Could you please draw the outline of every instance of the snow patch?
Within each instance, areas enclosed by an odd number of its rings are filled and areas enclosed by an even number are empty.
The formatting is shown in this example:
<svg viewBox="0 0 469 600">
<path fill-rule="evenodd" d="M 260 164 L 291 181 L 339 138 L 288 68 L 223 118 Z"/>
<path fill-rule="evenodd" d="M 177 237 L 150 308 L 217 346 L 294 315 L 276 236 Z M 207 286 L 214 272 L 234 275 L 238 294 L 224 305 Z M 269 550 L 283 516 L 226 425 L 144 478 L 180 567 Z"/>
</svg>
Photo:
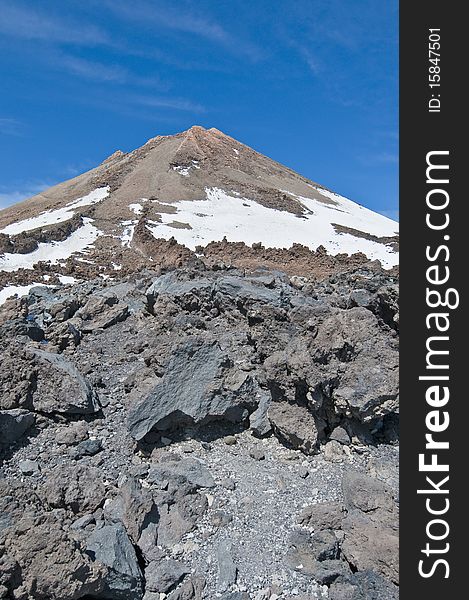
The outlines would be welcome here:
<svg viewBox="0 0 469 600">
<path fill-rule="evenodd" d="M 379 259 L 385 267 L 390 268 L 398 263 L 398 255 L 388 246 L 374 241 L 348 234 L 338 234 L 332 224 L 336 223 L 378 236 L 394 236 L 398 228 L 397 223 L 339 196 L 335 199 L 338 206 L 333 206 L 294 194 L 310 213 L 301 218 L 291 213 L 265 207 L 251 199 L 233 196 L 218 188 L 206 188 L 206 199 L 179 202 L 174 204 L 178 210 L 177 215 L 161 213 L 161 223 L 151 223 L 148 228 L 156 238 L 168 239 L 174 237 L 180 243 L 194 250 L 197 245 L 205 245 L 212 241 L 220 241 L 226 236 L 227 240 L 233 242 L 244 242 L 249 245 L 260 241 L 265 247 L 288 248 L 294 243 L 300 243 L 314 250 L 322 244 L 331 254 L 363 252 L 372 260 Z M 176 229 L 169 225 L 175 218 L 179 221 L 189 223 L 193 229 Z"/>
<path fill-rule="evenodd" d="M 63 285 L 72 284 L 76 283 L 77 279 L 71 276 L 62 275 L 58 275 L 59 282 L 63 284 Z"/>
<path fill-rule="evenodd" d="M 101 201 L 109 195 L 109 186 L 105 186 L 94 190 L 87 195 L 82 197 L 60 209 L 46 211 L 35 217 L 33 217 L 11 224 L 0 230 L 0 233 L 11 235 L 15 235 L 41 227 L 47 226 L 67 221 L 73 217 L 76 209 L 95 204 Z"/>
<path fill-rule="evenodd" d="M 131 203 L 133 204 L 129 204 L 129 209 L 137 215 L 141 215 L 143 211 L 143 207 L 142 204 L 138 203 Z"/>
<path fill-rule="evenodd" d="M 133 238 L 134 232 L 136 226 L 138 221 L 134 220 L 128 220 L 123 222 L 120 224 L 124 227 L 122 235 L 118 237 L 121 240 L 122 246 L 130 247 Z"/>
<path fill-rule="evenodd" d="M 7 286 L 0 291 L 0 305 L 3 305 L 6 301 L 8 299 L 16 295 L 20 297 L 27 295 L 32 288 L 38 286 L 48 287 L 43 284 L 39 283 L 33 283 L 28 285 L 18 286 L 13 285 Z"/>
<path fill-rule="evenodd" d="M 96 240 L 102 232 L 93 225 L 90 218 L 83 218 L 83 226 L 74 231 L 66 240 L 58 242 L 40 243 L 35 251 L 27 254 L 21 254 L 5 253 L 0 259 L 0 271 L 15 271 L 21 268 L 31 270 L 36 263 L 40 261 L 45 261 L 51 264 L 56 264 L 60 261 L 65 260 L 75 253 L 82 252 L 91 246 Z"/>
<path fill-rule="evenodd" d="M 172 167 L 172 169 L 181 175 L 187 177 L 190 175 L 190 170 L 193 168 L 200 169 L 199 163 L 200 162 L 196 160 L 192 160 L 190 165 L 177 165 Z"/>
</svg>

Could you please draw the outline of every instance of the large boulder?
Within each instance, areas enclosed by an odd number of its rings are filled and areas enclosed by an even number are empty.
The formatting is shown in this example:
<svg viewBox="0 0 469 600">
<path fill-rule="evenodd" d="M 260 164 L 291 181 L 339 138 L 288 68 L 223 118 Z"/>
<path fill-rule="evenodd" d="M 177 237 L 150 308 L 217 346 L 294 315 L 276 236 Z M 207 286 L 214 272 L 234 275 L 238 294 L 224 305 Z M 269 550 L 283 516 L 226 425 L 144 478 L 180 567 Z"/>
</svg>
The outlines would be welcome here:
<svg viewBox="0 0 469 600">
<path fill-rule="evenodd" d="M 342 547 L 342 551 L 345 557 L 355 570 L 362 571 L 367 570 L 374 571 L 398 585 L 399 580 L 399 562 L 398 510 L 391 491 L 384 483 L 375 478 L 353 471 L 349 471 L 344 476 L 342 486 L 345 504 L 348 513 L 341 526 L 345 535 Z"/>
<path fill-rule="evenodd" d="M 0 580 L 12 593 L 6 597 L 18 600 L 77 600 L 86 596 L 99 597 L 104 590 L 103 580 L 107 577 L 107 568 L 102 564 L 94 563 L 84 551 L 80 542 L 73 538 L 71 534 L 64 530 L 62 523 L 49 514 L 34 518 L 26 516 L 18 522 L 16 526 L 6 530 L 0 542 Z M 6 553 L 2 558 L 2 547 Z"/>
<path fill-rule="evenodd" d="M 329 501 L 308 506 L 301 511 L 298 522 L 302 525 L 310 528 L 316 531 L 320 531 L 329 529 L 333 530 L 337 530 L 341 529 L 343 520 L 346 513 L 343 505 L 338 502 Z"/>
<path fill-rule="evenodd" d="M 96 468 L 79 465 L 75 467 L 63 466 L 55 468 L 38 491 L 43 500 L 52 508 L 65 508 L 78 515 L 94 511 L 104 503 L 106 493 L 106 489 L 103 479 L 102 472 Z"/>
<path fill-rule="evenodd" d="M 25 350 L 22 346 L 2 340 L 2 344 L 7 344 L 7 347 L 2 348 L 0 352 L 0 408 L 5 410 L 21 408 L 28 409 L 32 409 L 32 395 L 34 390 L 37 372 L 30 355 Z"/>
<path fill-rule="evenodd" d="M 274 400 L 306 405 L 312 410 L 318 424 L 318 419 L 332 428 L 345 422 L 372 424 L 382 422 L 385 417 L 398 412 L 398 375 L 399 357 L 397 340 L 381 326 L 377 317 L 366 308 L 357 307 L 346 310 L 336 309 L 322 320 L 318 319 L 310 336 L 303 331 L 297 336 L 290 336 L 286 344 L 274 350 L 265 360 L 263 366 L 263 378 Z"/>
<path fill-rule="evenodd" d="M 173 559 L 169 559 L 156 562 L 152 562 L 145 568 L 146 590 L 155 593 L 166 594 L 178 584 L 186 575 L 190 573 L 190 569 L 182 563 Z"/>
<path fill-rule="evenodd" d="M 325 363 L 324 369 L 313 369 L 311 383 L 313 397 L 325 393 L 328 388 L 336 413 L 367 422 L 398 411 L 399 391 L 399 358 L 397 341 L 382 330 L 376 317 L 365 308 L 358 307 L 336 313 L 325 321 L 319 329 L 315 342 L 315 350 L 312 358 L 317 364 Z M 315 373 L 322 373 L 318 378 Z"/>
<path fill-rule="evenodd" d="M 39 371 L 33 397 L 34 409 L 41 412 L 50 413 L 75 414 L 91 414 L 101 410 L 98 398 L 90 384 L 74 365 L 61 355 L 35 350 L 34 355 L 39 366 Z"/>
<path fill-rule="evenodd" d="M 318 436 L 318 432 L 315 419 L 307 407 L 289 403 L 285 401 L 271 403 L 268 410 L 268 417 L 274 431 L 279 438 L 295 449 L 299 449 L 308 454 L 313 454 L 317 446 Z"/>
<path fill-rule="evenodd" d="M 162 432 L 189 424 L 204 424 L 216 420 L 224 420 L 232 422 L 241 422 L 249 415 L 248 408 L 253 409 L 256 401 L 253 382 L 250 376 L 244 372 L 229 372 L 230 361 L 217 342 L 205 342 L 199 338 L 183 343 L 176 348 L 170 359 L 163 378 L 150 392 L 146 397 L 129 411 L 128 424 L 131 435 L 139 441 L 152 429 Z"/>
<path fill-rule="evenodd" d="M 348 564 L 344 561 L 340 559 L 340 552 L 339 541 L 333 531 L 328 529 L 312 534 L 302 530 L 294 531 L 289 540 L 290 546 L 286 557 L 287 563 L 290 567 L 315 580 L 319 583 L 329 585 L 339 577 L 350 575 L 350 570 Z"/>
</svg>

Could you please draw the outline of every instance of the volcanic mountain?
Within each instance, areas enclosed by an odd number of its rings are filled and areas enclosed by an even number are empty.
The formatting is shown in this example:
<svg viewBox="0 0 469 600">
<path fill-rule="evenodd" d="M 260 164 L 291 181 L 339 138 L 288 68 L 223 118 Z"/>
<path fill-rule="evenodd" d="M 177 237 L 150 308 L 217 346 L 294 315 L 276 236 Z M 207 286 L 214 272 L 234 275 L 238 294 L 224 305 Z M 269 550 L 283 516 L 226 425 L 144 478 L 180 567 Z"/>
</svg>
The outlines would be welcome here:
<svg viewBox="0 0 469 600">
<path fill-rule="evenodd" d="M 11 600 L 219 600 L 304 599 L 398 600 L 399 574 L 398 431 L 399 417 L 399 299 L 396 224 L 304 178 L 215 130 L 195 127 L 179 135 L 155 138 L 131 154 L 116 153 L 95 169 L 0 213 L 0 598 Z"/>
<path fill-rule="evenodd" d="M 245 244 L 263 252 L 264 262 L 267 249 L 288 249 L 294 244 L 313 251 L 326 252 L 330 255 L 362 253 L 370 260 L 379 260 L 385 269 L 398 263 L 397 223 L 334 193 L 255 151 L 218 130 L 194 126 L 187 131 L 169 136 L 157 136 L 130 153 L 116 152 L 97 167 L 0 212 L 0 286 L 37 283 L 37 268 L 51 271 L 51 277 L 79 271 L 93 266 L 107 276 L 106 271 L 128 270 L 132 264 L 157 261 L 171 253 L 181 257 L 204 253 L 203 248 L 216 242 Z M 171 240 L 170 246 L 162 240 Z"/>
</svg>

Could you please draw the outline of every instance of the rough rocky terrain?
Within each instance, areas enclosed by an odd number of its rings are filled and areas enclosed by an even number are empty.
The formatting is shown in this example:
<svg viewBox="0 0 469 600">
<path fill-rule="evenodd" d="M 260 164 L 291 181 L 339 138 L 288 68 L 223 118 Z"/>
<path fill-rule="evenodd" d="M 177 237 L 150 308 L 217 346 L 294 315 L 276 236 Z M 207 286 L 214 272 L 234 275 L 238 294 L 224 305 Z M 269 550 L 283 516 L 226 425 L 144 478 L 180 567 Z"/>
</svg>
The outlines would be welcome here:
<svg viewBox="0 0 469 600">
<path fill-rule="evenodd" d="M 398 282 L 395 274 L 363 259 L 350 262 L 318 256 L 319 273 L 282 269 L 270 263 L 261 269 L 246 252 L 242 263 L 237 246 L 215 244 L 200 257 L 170 242 L 153 242 L 175 253 L 168 264 L 152 270 L 151 261 L 120 271 L 115 280 L 99 277 L 59 286 L 54 278 L 21 298 L 8 300 L 0 309 L 1 364 L 0 369 L 0 598 L 19 600 L 137 599 L 152 600 L 222 599 L 227 600 L 390 600 L 398 597 Z"/>
</svg>

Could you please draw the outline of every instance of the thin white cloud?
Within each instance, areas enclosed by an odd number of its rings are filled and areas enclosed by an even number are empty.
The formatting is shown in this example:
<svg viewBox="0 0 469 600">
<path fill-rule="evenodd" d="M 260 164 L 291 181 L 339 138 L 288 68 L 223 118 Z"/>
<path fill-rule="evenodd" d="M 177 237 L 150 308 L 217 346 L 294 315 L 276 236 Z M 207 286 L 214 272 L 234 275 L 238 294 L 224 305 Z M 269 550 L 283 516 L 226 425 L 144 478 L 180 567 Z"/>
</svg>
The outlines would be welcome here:
<svg viewBox="0 0 469 600">
<path fill-rule="evenodd" d="M 157 26 L 177 32 L 192 34 L 224 47 L 232 53 L 238 55 L 243 55 L 254 61 L 261 59 L 265 53 L 262 49 L 250 41 L 234 35 L 220 24 L 203 14 L 197 14 L 188 10 L 182 11 L 180 7 L 176 10 L 170 7 L 152 3 L 135 1 L 131 3 L 117 0 L 101 0 L 101 4 L 105 4 L 116 16 L 122 19 L 134 21 L 146 26 Z"/>
<path fill-rule="evenodd" d="M 51 59 L 51 65 L 74 75 L 87 79 L 98 81 L 102 83 L 126 84 L 144 87 L 156 87 L 160 89 L 167 89 L 168 86 L 161 81 L 157 76 L 149 77 L 140 76 L 119 65 L 110 65 L 84 59 L 66 54 L 62 54 Z"/>
<path fill-rule="evenodd" d="M 71 56 L 62 55 L 56 65 L 66 71 L 85 78 L 106 82 L 125 83 L 127 79 L 128 75 L 126 70 L 119 66 L 110 66 L 100 63 Z"/>
<path fill-rule="evenodd" d="M 164 108 L 197 113 L 201 113 L 205 112 L 205 108 L 199 104 L 187 99 L 175 97 L 159 97 L 140 95 L 135 95 L 133 96 L 129 96 L 128 100 L 133 104 L 137 104 L 151 108 Z"/>
<path fill-rule="evenodd" d="M 310 70 L 314 75 L 318 75 L 321 70 L 321 65 L 318 57 L 314 55 L 310 49 L 294 40 L 289 40 L 289 45 L 291 45 L 299 54 Z"/>
<path fill-rule="evenodd" d="M 0 8 L 1 15 L 0 22 L 0 32 L 11 37 L 32 40 L 40 40 L 50 43 L 57 43 L 72 44 L 84 46 L 92 46 L 110 43 L 110 39 L 104 31 L 95 26 L 62 19 L 42 13 L 29 7 L 20 6 L 8 2 L 0 1 Z"/>
</svg>

